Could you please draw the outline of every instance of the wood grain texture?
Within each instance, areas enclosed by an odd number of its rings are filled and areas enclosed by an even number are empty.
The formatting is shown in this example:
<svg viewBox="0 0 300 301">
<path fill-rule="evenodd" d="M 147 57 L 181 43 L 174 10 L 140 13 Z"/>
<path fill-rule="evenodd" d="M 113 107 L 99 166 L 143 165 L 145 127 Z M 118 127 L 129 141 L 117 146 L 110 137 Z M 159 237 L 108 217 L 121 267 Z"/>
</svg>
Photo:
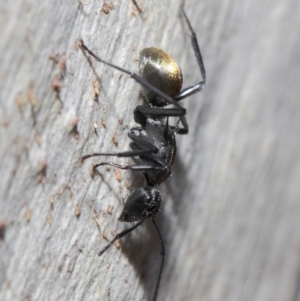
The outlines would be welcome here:
<svg viewBox="0 0 300 301">
<path fill-rule="evenodd" d="M 177 59 L 183 71 L 186 86 L 199 81 L 199 72 L 185 30 L 179 17 L 179 1 L 137 1 L 143 9 L 143 16 L 138 13 L 131 1 L 112 1 L 114 6 L 106 15 L 102 10 L 103 1 L 47 1 L 19 0 L 1 2 L 0 13 L 0 105 L 1 170 L 0 193 L 0 300 L 151 300 L 160 261 L 158 238 L 150 222 L 121 241 L 121 248 L 114 247 L 100 258 L 96 255 L 101 247 L 126 226 L 116 220 L 122 209 L 122 200 L 128 193 L 126 183 L 140 177 L 122 171 L 120 182 L 114 170 L 102 169 L 102 176 L 90 177 L 92 159 L 81 165 L 80 156 L 99 150 L 122 151 L 128 149 L 127 129 L 134 125 L 132 111 L 136 105 L 142 103 L 139 93 L 140 87 L 125 75 L 93 61 L 96 75 L 80 50 L 75 49 L 76 40 L 81 37 L 89 47 L 104 58 L 131 70 L 136 70 L 139 50 L 149 46 L 161 47 Z M 183 102 L 187 109 L 190 132 L 188 136 L 178 136 L 178 150 L 173 176 L 160 187 L 164 197 L 161 213 L 157 219 L 166 243 L 167 256 L 158 300 L 253 301 L 300 301 L 300 195 L 299 191 L 300 173 L 300 50 L 299 26 L 300 2 L 295 0 L 209 1 L 187 0 L 186 9 L 197 34 L 202 48 L 208 79 L 206 90 Z M 98 76 L 101 80 L 98 100 L 94 100 L 94 83 Z M 59 102 L 53 88 L 62 84 Z M 55 55 L 61 59 L 61 65 L 48 58 Z M 66 57 L 66 71 L 62 64 L 64 53 Z M 117 146 L 112 142 L 113 136 L 119 140 Z"/>
</svg>

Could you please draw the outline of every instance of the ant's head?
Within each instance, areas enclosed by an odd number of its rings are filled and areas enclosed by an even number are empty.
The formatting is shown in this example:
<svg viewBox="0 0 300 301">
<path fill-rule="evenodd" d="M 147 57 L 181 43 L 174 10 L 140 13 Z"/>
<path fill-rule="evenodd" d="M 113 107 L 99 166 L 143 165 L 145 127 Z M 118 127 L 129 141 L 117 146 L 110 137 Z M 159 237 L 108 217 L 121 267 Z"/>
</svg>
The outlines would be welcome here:
<svg viewBox="0 0 300 301">
<path fill-rule="evenodd" d="M 180 92 L 182 87 L 182 81 L 183 81 L 181 69 L 173 58 L 163 50 L 151 47 L 143 49 L 140 53 L 139 66 L 139 72 L 140 76 L 157 88 L 173 98 L 177 96 Z M 146 98 L 148 102 L 154 106 L 162 107 L 168 104 L 160 97 L 154 92 L 144 87 L 143 88 L 143 93 Z"/>
<path fill-rule="evenodd" d="M 119 216 L 119 221 L 126 222 L 133 222 L 138 221 L 146 217 L 154 217 L 158 213 L 161 200 L 161 194 L 155 187 L 147 186 L 138 189 L 129 195 L 124 206 L 123 211 L 120 217 Z"/>
</svg>

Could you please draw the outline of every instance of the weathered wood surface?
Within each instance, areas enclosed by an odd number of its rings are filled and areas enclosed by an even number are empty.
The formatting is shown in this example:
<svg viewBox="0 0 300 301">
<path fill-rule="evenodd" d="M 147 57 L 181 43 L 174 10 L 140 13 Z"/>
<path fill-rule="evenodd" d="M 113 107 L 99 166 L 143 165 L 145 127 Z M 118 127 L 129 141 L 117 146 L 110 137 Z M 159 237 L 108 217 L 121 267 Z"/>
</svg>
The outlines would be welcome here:
<svg viewBox="0 0 300 301">
<path fill-rule="evenodd" d="M 179 1 L 139 1 L 145 15 L 138 14 L 131 1 L 113 1 L 114 8 L 106 15 L 102 10 L 103 1 L 18 1 L 2 1 L 0 13 L 0 44 L 1 146 L 0 217 L 1 227 L 0 256 L 0 300 L 151 300 L 160 260 L 158 238 L 150 222 L 121 242 L 121 249 L 114 247 L 100 258 L 96 254 L 113 234 L 127 227 L 116 220 L 122 208 L 122 199 L 127 195 L 126 180 L 132 180 L 132 173 L 122 171 L 119 183 L 113 169 L 102 172 L 102 177 L 90 177 L 92 160 L 80 165 L 81 155 L 100 150 L 122 151 L 128 148 L 127 128 L 134 126 L 132 109 L 143 101 L 139 98 L 140 87 L 125 75 L 100 64 L 92 63 L 101 80 L 98 101 L 94 100 L 93 82 L 97 79 L 81 51 L 76 50 L 75 43 L 80 36 L 99 55 L 131 70 L 137 70 L 137 57 L 140 50 L 148 46 L 162 47 L 177 59 L 183 69 L 186 85 L 199 81 L 199 74 L 190 45 L 179 17 Z M 208 79 L 207 87 L 203 92 L 183 102 L 187 109 L 190 132 L 188 136 L 178 136 L 178 152 L 173 175 L 161 188 L 164 197 L 161 213 L 157 219 L 166 242 L 167 256 L 158 300 L 300 301 L 300 157 L 300 45 L 299 30 L 300 2 L 295 0 L 279 1 L 209 1 L 187 0 L 186 9 L 197 34 L 203 51 Z M 48 58 L 54 55 L 66 55 L 66 69 L 59 95 L 63 105 L 57 99 L 53 86 L 56 77 L 62 75 L 63 67 Z M 113 135 L 119 138 L 117 147 L 112 141 Z M 97 136 L 93 125 L 98 124 Z"/>
</svg>

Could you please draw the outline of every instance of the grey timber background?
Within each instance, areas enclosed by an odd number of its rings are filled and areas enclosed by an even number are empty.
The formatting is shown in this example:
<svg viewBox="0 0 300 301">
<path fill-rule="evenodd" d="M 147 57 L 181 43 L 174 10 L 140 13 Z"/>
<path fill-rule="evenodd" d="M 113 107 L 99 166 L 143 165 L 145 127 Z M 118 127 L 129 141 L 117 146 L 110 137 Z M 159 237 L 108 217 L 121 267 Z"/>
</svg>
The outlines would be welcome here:
<svg viewBox="0 0 300 301">
<path fill-rule="evenodd" d="M 137 182 L 139 177 L 129 172 L 101 169 L 101 176 L 91 177 L 91 166 L 97 159 L 80 163 L 81 155 L 101 150 L 122 151 L 128 149 L 127 129 L 134 125 L 132 112 L 135 106 L 142 103 L 139 86 L 125 75 L 106 66 L 92 62 L 95 73 L 75 43 L 81 37 L 88 46 L 102 57 L 128 69 L 136 71 L 139 51 L 148 46 L 161 47 L 176 58 L 183 70 L 186 86 L 199 81 L 199 73 L 186 31 L 179 15 L 179 1 L 136 0 L 144 11 L 141 16 L 131 1 L 108 1 L 103 10 L 103 1 L 47 1 L 18 0 L 0 2 L 0 142 L 0 301 L 21 300 L 151 300 L 160 260 L 158 239 L 150 221 L 122 241 L 120 247 L 114 246 L 101 258 L 96 255 L 113 235 L 128 226 L 116 221 L 122 209 L 122 199 L 128 195 L 128 184 Z M 253 301 L 300 301 L 300 100 L 300 1 L 280 0 L 211 1 L 187 0 L 186 10 L 198 36 L 205 62 L 208 80 L 204 91 L 182 102 L 188 111 L 190 135 L 177 137 L 178 151 L 173 176 L 160 186 L 163 196 L 162 211 L 157 219 L 166 243 L 167 256 L 158 300 Z M 101 81 L 97 89 L 97 75 Z M 125 159 L 115 161 L 126 163 Z"/>
</svg>

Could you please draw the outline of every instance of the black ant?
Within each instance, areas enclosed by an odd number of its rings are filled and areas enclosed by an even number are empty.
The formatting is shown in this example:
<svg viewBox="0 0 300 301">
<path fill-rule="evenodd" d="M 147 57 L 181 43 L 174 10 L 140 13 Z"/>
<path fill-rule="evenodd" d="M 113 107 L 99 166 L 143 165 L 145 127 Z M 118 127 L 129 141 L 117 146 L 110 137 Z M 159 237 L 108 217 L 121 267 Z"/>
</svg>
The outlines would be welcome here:
<svg viewBox="0 0 300 301">
<path fill-rule="evenodd" d="M 136 165 L 122 165 L 111 162 L 104 162 L 94 165 L 94 171 L 98 166 L 110 165 L 120 169 L 138 171 L 142 172 L 146 181 L 146 186 L 133 191 L 126 200 L 119 222 L 137 222 L 135 225 L 115 235 L 114 239 L 99 252 L 100 257 L 116 241 L 140 226 L 147 218 L 151 219 L 160 238 L 162 259 L 153 297 L 153 301 L 157 299 L 158 292 L 164 264 L 165 250 L 163 239 L 155 220 L 155 216 L 160 210 L 161 194 L 155 186 L 165 181 L 172 173 L 171 169 L 176 153 L 176 143 L 175 134 L 188 134 L 188 124 L 185 117 L 186 110 L 177 102 L 205 88 L 206 75 L 202 57 L 196 35 L 184 10 L 184 0 L 181 6 L 181 12 L 189 28 L 193 50 L 201 73 L 202 79 L 199 83 L 182 90 L 182 74 L 179 66 L 165 51 L 155 48 L 147 48 L 141 51 L 139 63 L 139 75 L 117 66 L 98 57 L 81 42 L 81 49 L 99 61 L 129 75 L 137 82 L 142 85 L 144 95 L 148 102 L 146 106 L 137 106 L 133 112 L 135 121 L 142 126 L 130 129 L 128 135 L 131 140 L 130 151 L 115 153 L 95 153 L 83 156 L 83 160 L 91 157 L 102 156 L 131 157 Z M 179 117 L 176 126 L 169 126 L 169 117 Z M 164 108 L 169 104 L 173 105 L 173 108 Z M 165 124 L 163 118 L 168 118 Z M 179 127 L 180 121 L 183 127 Z"/>
</svg>

